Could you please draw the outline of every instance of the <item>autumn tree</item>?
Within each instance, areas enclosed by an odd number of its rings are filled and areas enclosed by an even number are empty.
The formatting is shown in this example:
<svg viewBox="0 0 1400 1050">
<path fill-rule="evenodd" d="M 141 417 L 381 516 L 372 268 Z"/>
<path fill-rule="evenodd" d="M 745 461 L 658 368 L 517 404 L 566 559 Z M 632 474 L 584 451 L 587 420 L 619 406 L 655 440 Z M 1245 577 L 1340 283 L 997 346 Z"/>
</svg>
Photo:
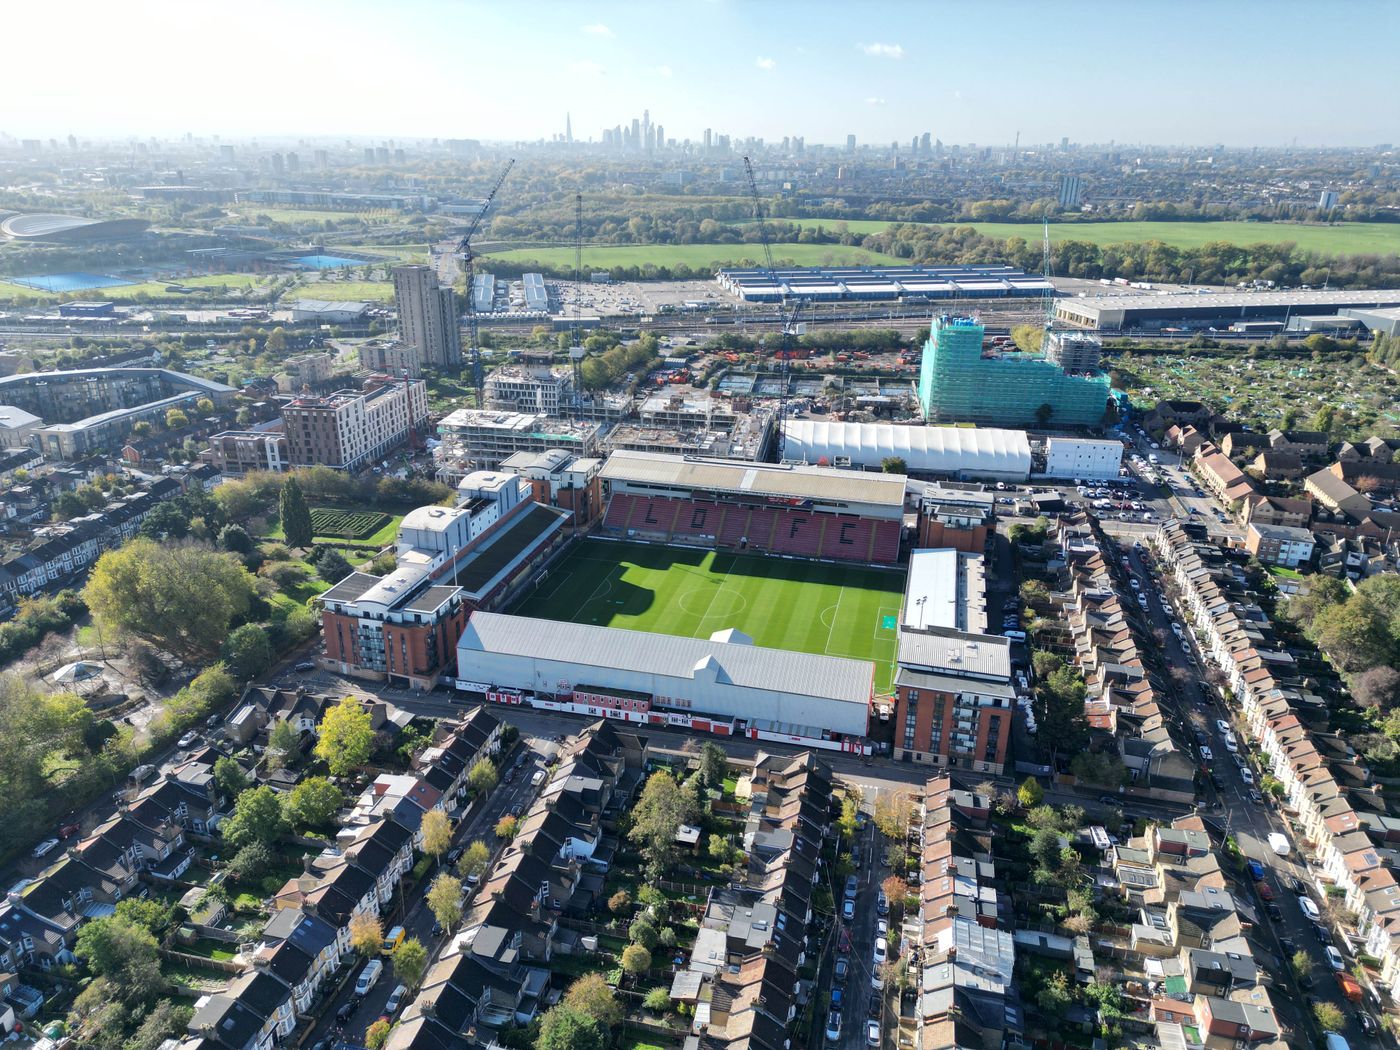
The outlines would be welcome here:
<svg viewBox="0 0 1400 1050">
<path fill-rule="evenodd" d="M 468 789 L 475 795 L 489 794 L 496 786 L 499 780 L 499 776 L 495 765 L 489 758 L 483 757 L 476 760 L 468 771 L 466 782 Z"/>
<path fill-rule="evenodd" d="M 374 736 L 369 713 L 355 698 L 347 696 L 339 703 L 327 709 L 321 720 L 315 751 L 316 756 L 325 762 L 333 775 L 342 776 L 365 763 L 372 752 Z"/>
<path fill-rule="evenodd" d="M 463 884 L 461 880 L 446 872 L 438 874 L 431 885 L 427 895 L 427 902 L 430 910 L 440 925 L 449 930 L 459 922 L 463 914 L 462 899 Z"/>
<path fill-rule="evenodd" d="M 511 814 L 501 817 L 495 826 L 494 831 L 496 837 L 508 842 L 514 838 L 518 830 L 519 820 Z"/>
<path fill-rule="evenodd" d="M 614 992 L 600 973 L 590 973 L 579 978 L 570 985 L 562 1000 L 563 1005 L 592 1018 L 608 1030 L 614 1028 L 622 1022 L 624 1015 L 622 1004 L 618 1002 Z"/>
<path fill-rule="evenodd" d="M 489 849 L 482 840 L 474 840 L 465 850 L 458 866 L 463 875 L 479 877 L 485 873 L 490 857 Z"/>
<path fill-rule="evenodd" d="M 433 856 L 439 858 L 450 848 L 452 837 L 452 828 L 450 820 L 442 810 L 434 809 L 424 815 L 422 822 L 423 848 L 424 852 Z"/>
<path fill-rule="evenodd" d="M 383 927 L 379 918 L 369 913 L 365 912 L 352 916 L 349 927 L 351 946 L 365 958 L 372 957 L 381 951 L 384 937 Z"/>
<path fill-rule="evenodd" d="M 646 948 L 639 944 L 629 944 L 623 951 L 621 957 L 621 964 L 624 971 L 629 974 L 634 975 L 644 973 L 650 969 L 652 960 L 651 953 Z"/>
</svg>

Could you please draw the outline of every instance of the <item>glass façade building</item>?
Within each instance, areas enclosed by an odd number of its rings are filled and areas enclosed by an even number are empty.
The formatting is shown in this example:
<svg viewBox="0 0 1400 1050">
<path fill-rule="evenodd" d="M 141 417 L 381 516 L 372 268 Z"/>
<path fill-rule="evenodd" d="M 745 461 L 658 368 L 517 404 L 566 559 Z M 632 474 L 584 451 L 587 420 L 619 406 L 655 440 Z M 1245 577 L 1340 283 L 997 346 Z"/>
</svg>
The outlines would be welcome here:
<svg viewBox="0 0 1400 1050">
<path fill-rule="evenodd" d="M 1058 427 L 1102 425 L 1111 382 L 1104 372 L 1070 373 L 1036 353 L 983 351 L 984 327 L 971 317 L 944 315 L 935 318 L 923 351 L 918 396 L 925 419 L 931 422 L 974 422 L 1001 425 L 1035 425 L 1041 422 L 1038 413 L 1043 404 L 1052 409 L 1046 424 Z"/>
</svg>

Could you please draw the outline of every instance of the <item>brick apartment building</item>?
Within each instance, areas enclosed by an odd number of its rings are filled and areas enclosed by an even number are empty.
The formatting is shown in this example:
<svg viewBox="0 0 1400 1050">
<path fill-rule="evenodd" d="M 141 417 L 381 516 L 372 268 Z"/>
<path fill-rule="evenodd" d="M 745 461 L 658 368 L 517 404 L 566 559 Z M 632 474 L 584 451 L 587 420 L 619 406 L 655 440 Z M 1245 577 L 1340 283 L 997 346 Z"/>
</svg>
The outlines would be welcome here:
<svg viewBox="0 0 1400 1050">
<path fill-rule="evenodd" d="M 288 445 L 288 461 L 292 466 L 321 465 L 355 471 L 404 443 L 413 429 L 425 434 L 429 409 L 425 382 L 421 380 L 399 381 L 383 375 L 369 378 L 361 391 L 343 390 L 322 396 L 297 397 L 282 408 L 282 417 Z"/>
<path fill-rule="evenodd" d="M 569 511 L 572 515 L 572 527 L 575 532 L 587 531 L 604 510 L 600 475 L 603 460 L 591 457 L 582 457 L 560 449 L 551 449 L 541 453 L 519 452 L 502 461 L 500 470 L 521 477 L 530 487 L 537 502 Z"/>
</svg>

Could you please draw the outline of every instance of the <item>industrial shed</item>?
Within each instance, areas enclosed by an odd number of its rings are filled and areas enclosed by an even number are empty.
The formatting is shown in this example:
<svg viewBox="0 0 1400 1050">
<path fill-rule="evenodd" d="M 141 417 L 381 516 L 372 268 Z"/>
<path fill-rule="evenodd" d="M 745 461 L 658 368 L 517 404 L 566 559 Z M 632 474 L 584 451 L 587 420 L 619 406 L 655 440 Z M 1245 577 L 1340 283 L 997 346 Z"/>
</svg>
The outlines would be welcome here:
<svg viewBox="0 0 1400 1050">
<path fill-rule="evenodd" d="M 1026 432 L 1018 430 L 844 422 L 800 419 L 783 423 L 783 461 L 880 470 L 883 460 L 891 456 L 903 459 L 910 474 L 1025 481 L 1031 471 L 1031 454 Z"/>
<path fill-rule="evenodd" d="M 870 662 L 759 647 L 735 629 L 718 632 L 707 640 L 540 619 L 478 612 L 472 615 L 457 645 L 459 687 L 489 692 L 505 690 L 586 707 L 594 714 L 631 715 L 635 721 L 672 711 L 734 723 L 736 733 L 752 729 L 811 739 L 866 736 L 875 667 Z"/>
</svg>

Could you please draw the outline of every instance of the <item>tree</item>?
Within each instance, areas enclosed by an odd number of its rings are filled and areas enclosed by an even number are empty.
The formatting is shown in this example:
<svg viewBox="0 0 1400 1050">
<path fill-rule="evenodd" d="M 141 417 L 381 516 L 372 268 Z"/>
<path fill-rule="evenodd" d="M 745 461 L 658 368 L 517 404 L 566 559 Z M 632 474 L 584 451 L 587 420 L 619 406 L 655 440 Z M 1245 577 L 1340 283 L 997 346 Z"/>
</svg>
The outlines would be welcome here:
<svg viewBox="0 0 1400 1050">
<path fill-rule="evenodd" d="M 286 765 L 297 751 L 301 740 L 301 732 L 289 721 L 282 718 L 274 722 L 269 732 L 268 756 L 274 767 L 280 768 Z"/>
<path fill-rule="evenodd" d="M 439 858 L 451 847 L 452 829 L 450 820 L 444 812 L 434 808 L 424 815 L 421 826 L 423 835 L 423 846 L 424 852 Z"/>
<path fill-rule="evenodd" d="M 123 996 L 135 1002 L 147 1002 L 164 986 L 160 971 L 158 944 L 150 931 L 114 915 L 90 921 L 79 930 L 75 951 L 93 973 L 104 978 Z"/>
<path fill-rule="evenodd" d="M 339 551 L 330 547 L 324 547 L 311 563 L 317 574 L 323 580 L 330 583 L 339 582 L 354 571 L 348 559 Z"/>
<path fill-rule="evenodd" d="M 318 727 L 319 735 L 314 749 L 316 757 L 325 761 L 332 775 L 343 776 L 367 761 L 373 749 L 374 733 L 368 711 L 355 698 L 347 696 L 342 701 L 326 710 Z"/>
<path fill-rule="evenodd" d="M 174 924 L 176 919 L 174 905 L 166 904 L 156 899 L 126 898 L 115 905 L 115 915 L 121 919 L 146 930 L 159 940 Z"/>
<path fill-rule="evenodd" d="M 353 915 L 349 925 L 351 946 L 365 958 L 369 958 L 381 952 L 384 936 L 383 926 L 379 918 L 366 912 Z"/>
<path fill-rule="evenodd" d="M 701 747 L 697 774 L 703 787 L 708 790 L 721 790 L 728 771 L 728 757 L 725 751 L 712 741 L 706 741 Z"/>
<path fill-rule="evenodd" d="M 649 777 L 641 795 L 632 812 L 632 825 L 628 832 L 628 839 L 638 846 L 647 862 L 647 873 L 653 879 L 661 877 L 674 862 L 677 848 L 675 837 L 678 829 L 684 818 L 684 804 L 679 786 L 668 770 L 658 770 Z"/>
<path fill-rule="evenodd" d="M 467 775 L 466 782 L 468 788 L 474 797 L 490 793 L 495 787 L 500 779 L 495 765 L 489 758 L 483 757 L 476 760 L 470 768 Z"/>
<path fill-rule="evenodd" d="M 279 514 L 284 536 L 289 547 L 305 549 L 312 544 L 313 530 L 310 512 L 301 488 L 295 476 L 289 476 L 283 484 L 279 500 Z"/>
<path fill-rule="evenodd" d="M 1050 591 L 1045 583 L 1035 579 L 1028 579 L 1021 583 L 1019 590 L 1019 596 L 1022 602 L 1033 608 L 1042 609 L 1050 603 Z"/>
<path fill-rule="evenodd" d="M 644 1008 L 658 1014 L 664 1014 L 670 1009 L 671 999 L 668 991 L 664 987 L 658 986 L 653 988 L 648 992 L 643 1001 Z"/>
<path fill-rule="evenodd" d="M 265 672 L 271 666 L 272 654 L 266 631 L 259 625 L 249 623 L 236 628 L 229 636 L 224 647 L 224 659 L 236 675 L 242 680 L 250 680 Z"/>
<path fill-rule="evenodd" d="M 125 1042 L 123 1050 L 158 1050 L 166 1041 L 184 1035 L 193 1014 L 192 1006 L 178 1004 L 168 998 L 157 1001 L 130 1039 Z"/>
<path fill-rule="evenodd" d="M 907 834 L 909 822 L 913 814 L 913 804 L 910 795 L 904 792 L 881 792 L 876 801 L 874 812 L 874 820 L 877 827 L 885 837 L 903 843 Z"/>
<path fill-rule="evenodd" d="M 1298 949 L 1290 958 L 1290 964 L 1293 970 L 1295 977 L 1300 977 L 1310 972 L 1312 967 L 1312 962 L 1310 957 L 1307 952 Z"/>
<path fill-rule="evenodd" d="M 608 899 L 608 907 L 612 914 L 620 917 L 630 915 L 633 907 L 633 902 L 631 897 L 625 889 L 619 889 Z"/>
<path fill-rule="evenodd" d="M 1375 666 L 1387 659 L 1393 647 L 1386 620 L 1386 614 L 1359 593 L 1340 605 L 1330 605 L 1315 616 L 1308 636 L 1344 671 L 1361 671 Z"/>
<path fill-rule="evenodd" d="M 199 398 L 196 403 L 196 409 L 199 414 L 206 415 L 213 413 L 216 407 L 213 401 L 208 398 Z"/>
<path fill-rule="evenodd" d="M 425 972 L 428 961 L 428 954 L 425 947 L 417 938 L 409 937 L 402 941 L 393 952 L 392 959 L 395 973 L 399 980 L 411 989 L 417 986 Z"/>
<path fill-rule="evenodd" d="M 387 1042 L 393 1026 L 389 1020 L 381 1017 L 373 1022 L 366 1030 L 364 1038 L 367 1050 L 381 1050 Z"/>
<path fill-rule="evenodd" d="M 849 796 L 842 799 L 841 813 L 837 821 L 838 830 L 841 837 L 848 840 L 853 840 L 857 830 L 859 814 L 859 801 Z"/>
<path fill-rule="evenodd" d="M 1321 1028 L 1327 1032 L 1339 1032 L 1345 1027 L 1345 1019 L 1340 1008 L 1329 1002 L 1321 1001 L 1314 1004 L 1313 1009 L 1315 1019 Z"/>
<path fill-rule="evenodd" d="M 273 863 L 272 853 L 264 843 L 253 841 L 240 848 L 229 862 L 227 869 L 230 878 L 239 883 L 246 884 L 255 882 L 269 870 Z"/>
<path fill-rule="evenodd" d="M 489 849 L 483 841 L 478 839 L 473 841 L 465 850 L 458 866 L 460 871 L 467 876 L 475 876 L 479 877 L 485 873 L 490 859 Z"/>
<path fill-rule="evenodd" d="M 218 545 L 224 550 L 241 555 L 250 554 L 257 548 L 246 530 L 242 526 L 235 524 L 223 526 L 218 535 Z"/>
<path fill-rule="evenodd" d="M 276 353 L 281 353 L 286 351 L 287 347 L 287 340 L 285 330 L 280 326 L 276 326 L 269 335 L 266 342 L 266 349 L 271 352 Z"/>
<path fill-rule="evenodd" d="M 1400 670 L 1387 665 L 1380 665 L 1355 675 L 1351 683 L 1351 690 L 1358 703 L 1365 707 L 1391 708 L 1400 696 Z"/>
<path fill-rule="evenodd" d="M 165 425 L 168 430 L 176 430 L 181 429 L 189 425 L 189 417 L 184 411 L 178 408 L 170 408 L 165 415 Z"/>
<path fill-rule="evenodd" d="M 505 815 L 495 824 L 494 833 L 498 838 L 508 842 L 514 838 L 518 831 L 518 819 L 511 815 Z"/>
<path fill-rule="evenodd" d="M 94 616 L 115 629 L 144 637 L 163 649 L 183 656 L 207 658 L 216 652 L 228 635 L 230 624 L 247 616 L 255 595 L 255 581 L 235 555 L 192 544 L 161 544 L 147 538 L 135 538 L 118 548 L 104 553 L 94 566 L 82 596 Z"/>
<path fill-rule="evenodd" d="M 223 836 L 226 844 L 231 848 L 238 849 L 250 843 L 257 842 L 270 845 L 285 832 L 287 828 L 278 796 L 270 787 L 260 786 L 243 791 L 235 801 L 234 814 L 223 824 Z"/>
<path fill-rule="evenodd" d="M 227 798 L 234 799 L 250 786 L 249 780 L 241 765 L 234 758 L 223 756 L 215 761 L 213 768 L 213 775 L 216 787 Z"/>
<path fill-rule="evenodd" d="M 636 920 L 631 925 L 628 932 L 630 942 L 640 945 L 650 951 L 654 949 L 658 940 L 658 934 L 654 925 L 644 917 Z"/>
<path fill-rule="evenodd" d="M 611 1029 L 622 1023 L 625 1011 L 601 973 L 594 972 L 580 977 L 570 985 L 561 1002 L 565 1007 L 592 1018 L 606 1029 Z"/>
<path fill-rule="evenodd" d="M 902 909 L 904 900 L 909 892 L 909 884 L 905 879 L 896 875 L 887 876 L 881 884 L 881 889 L 892 912 L 897 912 Z"/>
<path fill-rule="evenodd" d="M 652 960 L 651 954 L 646 948 L 639 944 L 630 944 L 623 951 L 621 957 L 621 964 L 624 972 L 634 975 L 644 973 L 650 969 Z"/>
<path fill-rule="evenodd" d="M 901 457 L 896 456 L 882 457 L 881 466 L 882 472 L 887 474 L 902 475 L 907 475 L 908 469 L 906 460 Z"/>
<path fill-rule="evenodd" d="M 541 1019 L 540 1034 L 535 1044 L 535 1050 L 606 1050 L 609 1041 L 607 1030 L 593 1018 L 561 1004 L 548 1010 Z"/>
<path fill-rule="evenodd" d="M 336 814 L 344 804 L 344 796 L 339 787 L 325 777 L 310 777 L 295 786 L 285 797 L 283 811 L 286 818 L 295 828 L 325 828 L 330 826 Z"/>
<path fill-rule="evenodd" d="M 427 902 L 430 910 L 438 922 L 444 929 L 451 930 L 462 917 L 462 881 L 446 872 L 441 872 L 435 878 L 427 894 Z"/>
<path fill-rule="evenodd" d="M 1040 805 L 1044 797 L 1044 792 L 1042 787 L 1034 777 L 1027 777 L 1017 789 L 1017 801 L 1023 807 L 1028 809 Z"/>
</svg>

